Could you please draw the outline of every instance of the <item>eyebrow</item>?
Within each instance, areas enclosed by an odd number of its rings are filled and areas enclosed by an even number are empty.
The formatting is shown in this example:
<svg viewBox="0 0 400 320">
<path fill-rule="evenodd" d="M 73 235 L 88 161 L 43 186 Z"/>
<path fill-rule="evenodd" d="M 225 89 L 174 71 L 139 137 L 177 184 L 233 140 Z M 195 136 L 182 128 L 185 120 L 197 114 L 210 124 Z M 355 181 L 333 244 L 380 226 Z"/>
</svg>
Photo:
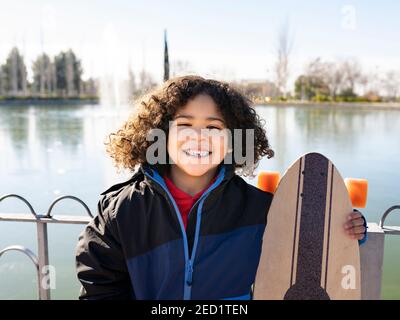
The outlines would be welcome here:
<svg viewBox="0 0 400 320">
<path fill-rule="evenodd" d="M 184 114 L 180 114 L 176 116 L 175 115 L 174 119 L 183 118 L 192 119 L 196 118 L 193 116 Z M 221 118 L 215 117 L 207 117 L 206 120 L 212 120 L 210 121 L 214 120 L 219 121 L 225 124 L 225 120 L 224 122 Z"/>
</svg>

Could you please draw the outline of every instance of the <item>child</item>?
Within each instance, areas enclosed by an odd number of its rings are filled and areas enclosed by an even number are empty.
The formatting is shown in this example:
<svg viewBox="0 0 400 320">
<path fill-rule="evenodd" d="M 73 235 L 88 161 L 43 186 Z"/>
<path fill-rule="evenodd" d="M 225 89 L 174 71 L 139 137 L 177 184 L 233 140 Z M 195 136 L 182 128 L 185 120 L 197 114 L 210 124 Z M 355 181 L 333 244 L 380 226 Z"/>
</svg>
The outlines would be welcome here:
<svg viewBox="0 0 400 320">
<path fill-rule="evenodd" d="M 134 170 L 133 176 L 126 182 L 115 185 L 103 192 L 98 205 L 98 214 L 89 224 L 80 236 L 77 251 L 77 274 L 82 285 L 80 299 L 250 299 L 261 250 L 262 238 L 266 223 L 266 217 L 273 195 L 246 183 L 237 173 L 251 175 L 262 156 L 272 157 L 274 153 L 270 148 L 262 122 L 248 99 L 227 84 L 195 76 L 186 76 L 170 80 L 143 99 L 137 110 L 116 133 L 110 135 L 107 150 L 118 166 Z M 345 228 L 352 238 L 362 240 L 366 235 L 365 220 L 360 213 L 351 213 Z M 254 163 L 240 161 L 235 158 L 236 149 L 245 149 Z M 156 129 L 167 134 L 154 143 L 149 136 Z M 252 139 L 247 139 L 248 134 L 234 135 L 234 130 L 251 129 Z M 156 142 L 161 147 L 155 152 L 151 153 Z M 166 152 L 168 160 L 162 159 Z M 233 143 L 226 143 L 233 137 Z"/>
</svg>

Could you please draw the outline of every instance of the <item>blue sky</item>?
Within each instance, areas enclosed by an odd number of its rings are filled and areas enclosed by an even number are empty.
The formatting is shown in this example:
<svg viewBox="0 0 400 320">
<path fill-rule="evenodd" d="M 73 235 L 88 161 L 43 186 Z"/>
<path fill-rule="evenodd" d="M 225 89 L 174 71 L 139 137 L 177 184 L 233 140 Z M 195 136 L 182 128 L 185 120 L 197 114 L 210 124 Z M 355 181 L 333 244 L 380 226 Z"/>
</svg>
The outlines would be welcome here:
<svg viewBox="0 0 400 320">
<path fill-rule="evenodd" d="M 369 70 L 380 69 L 400 69 L 400 43 L 399 39 L 400 21 L 400 2 L 386 0 L 362 1 L 351 0 L 345 1 L 334 0 L 326 1 L 307 0 L 303 1 L 286 0 L 274 1 L 263 0 L 231 1 L 224 0 L 204 1 L 152 0 L 148 1 L 96 0 L 44 1 L 0 0 L 0 62 L 3 62 L 12 45 L 16 45 L 22 50 L 29 64 L 42 51 L 42 42 L 44 50 L 52 55 L 71 46 L 82 59 L 86 76 L 96 76 L 111 68 L 110 57 L 116 58 L 121 65 L 117 68 L 122 69 L 129 63 L 136 73 L 144 67 L 160 82 L 162 76 L 163 30 L 167 27 L 171 62 L 178 60 L 187 61 L 191 71 L 205 75 L 231 79 L 254 79 L 271 78 L 277 34 L 284 22 L 288 20 L 294 42 L 291 65 L 292 75 L 302 72 L 305 62 L 318 56 L 327 59 L 355 57 Z"/>
</svg>

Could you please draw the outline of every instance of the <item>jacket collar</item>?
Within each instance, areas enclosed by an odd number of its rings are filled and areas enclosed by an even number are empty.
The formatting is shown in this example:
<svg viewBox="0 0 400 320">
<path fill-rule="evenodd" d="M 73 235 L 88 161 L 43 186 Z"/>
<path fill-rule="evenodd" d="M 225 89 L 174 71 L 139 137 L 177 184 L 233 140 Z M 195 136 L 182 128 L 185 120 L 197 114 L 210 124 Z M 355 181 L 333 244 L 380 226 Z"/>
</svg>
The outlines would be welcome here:
<svg viewBox="0 0 400 320">
<path fill-rule="evenodd" d="M 123 182 L 114 185 L 109 188 L 100 194 L 104 195 L 110 192 L 118 190 L 123 187 L 127 185 L 132 184 L 137 191 L 143 192 L 145 185 L 159 187 L 150 180 L 145 174 L 146 172 L 152 176 L 154 175 L 154 170 L 159 176 L 159 173 L 154 165 L 144 164 L 140 164 L 142 165 L 137 166 L 134 171 L 131 177 L 127 180 Z M 223 163 L 219 165 L 218 173 L 220 173 L 222 166 L 226 167 L 225 168 L 224 176 L 220 184 L 222 184 L 228 181 L 235 176 L 235 169 L 233 164 L 223 164 Z"/>
<path fill-rule="evenodd" d="M 225 181 L 229 181 L 231 178 L 235 176 L 235 168 L 233 164 L 225 164 L 221 163 L 218 167 L 219 167 L 217 171 L 217 175 L 220 174 L 222 167 L 224 167 L 224 176 L 221 182 L 222 183 Z M 139 170 L 144 173 L 146 172 L 152 176 L 153 176 L 155 170 L 156 174 L 160 174 L 156 168 L 156 167 L 152 165 L 145 164 L 140 166 Z"/>
</svg>

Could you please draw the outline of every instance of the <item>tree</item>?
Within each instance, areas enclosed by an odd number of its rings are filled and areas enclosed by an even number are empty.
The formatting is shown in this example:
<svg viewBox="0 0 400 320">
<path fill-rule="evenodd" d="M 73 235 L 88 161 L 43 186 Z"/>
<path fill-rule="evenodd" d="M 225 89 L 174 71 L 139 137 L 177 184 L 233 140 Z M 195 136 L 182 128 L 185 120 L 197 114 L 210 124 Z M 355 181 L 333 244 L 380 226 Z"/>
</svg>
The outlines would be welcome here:
<svg viewBox="0 0 400 320">
<path fill-rule="evenodd" d="M 139 90 L 142 92 L 144 92 L 150 89 L 156 85 L 156 84 L 151 74 L 147 72 L 144 69 L 140 72 L 139 77 L 139 84 L 140 82 Z"/>
<path fill-rule="evenodd" d="M 333 101 L 336 100 L 336 97 L 343 86 L 344 76 L 339 64 L 334 62 L 329 62 L 323 61 L 318 57 L 310 62 L 306 67 L 306 75 L 310 76 L 314 78 L 318 78 L 324 85 L 328 90 L 327 95 L 331 97 Z"/>
<path fill-rule="evenodd" d="M 395 101 L 398 96 L 400 88 L 400 73 L 392 70 L 393 71 L 388 71 L 381 80 L 383 89 L 384 89 L 385 93 L 386 96 L 389 101 Z"/>
<path fill-rule="evenodd" d="M 323 79 L 315 75 L 300 75 L 295 82 L 295 93 L 296 97 L 305 100 L 318 100 L 316 101 L 326 100 L 329 96 L 329 89 Z"/>
<path fill-rule="evenodd" d="M 330 90 L 326 80 L 328 76 L 329 72 L 329 67 L 327 63 L 323 62 L 320 58 L 316 58 L 308 63 L 305 68 L 305 74 L 298 77 L 295 83 L 295 95 L 302 100 L 310 100 L 314 99 L 321 100 L 326 100 L 330 95 Z"/>
<path fill-rule="evenodd" d="M 174 77 L 184 75 L 190 73 L 190 71 L 192 68 L 189 62 L 185 60 L 181 60 L 177 59 L 179 60 L 174 60 L 172 63 L 172 73 Z"/>
<path fill-rule="evenodd" d="M 167 36 L 167 32 L 168 31 L 164 30 L 164 81 L 170 80 L 169 79 L 169 58 L 168 51 Z"/>
<path fill-rule="evenodd" d="M 24 61 L 23 56 L 19 52 L 18 48 L 14 47 L 9 54 L 6 60 L 5 64 L 2 68 L 2 83 L 3 89 L 7 94 L 16 95 L 27 95 L 27 70 Z"/>
<path fill-rule="evenodd" d="M 131 67 L 129 65 L 128 72 L 128 96 L 129 98 L 133 97 L 136 93 L 137 90 L 136 85 L 136 81 L 135 76 L 133 72 Z"/>
<path fill-rule="evenodd" d="M 347 60 L 341 63 L 340 71 L 343 75 L 343 80 L 344 84 L 342 90 L 342 92 L 346 92 L 346 95 L 349 95 L 351 93 L 352 96 L 355 96 L 355 91 L 356 85 L 360 83 L 363 79 L 363 74 L 361 68 L 361 66 L 357 60 L 353 59 L 351 60 Z"/>
<path fill-rule="evenodd" d="M 331 62 L 327 62 L 325 66 L 325 71 L 323 77 L 324 81 L 328 87 L 329 89 L 329 94 L 332 98 L 335 101 L 343 85 L 344 79 L 344 75 L 341 70 L 339 65 L 337 63 Z"/>
<path fill-rule="evenodd" d="M 92 78 L 90 78 L 85 81 L 82 81 L 82 86 L 81 84 L 82 89 L 81 94 L 92 97 L 96 96 L 98 93 L 98 85 L 99 87 L 98 81 Z"/>
<path fill-rule="evenodd" d="M 6 79 L 4 70 L 4 66 L 2 65 L 0 65 L 0 96 L 6 95 Z"/>
<path fill-rule="evenodd" d="M 356 88 L 363 88 L 364 93 L 370 81 L 363 73 L 360 64 L 355 60 L 345 60 L 333 62 L 329 61 L 324 61 L 319 58 L 316 58 L 308 63 L 305 68 L 305 73 L 302 78 L 299 77 L 295 85 L 296 95 L 302 98 L 312 98 L 316 95 L 320 94 L 328 96 L 331 100 L 336 101 L 340 95 L 340 99 L 350 100 L 357 97 Z"/>
<path fill-rule="evenodd" d="M 286 98 L 287 92 L 287 84 L 289 77 L 290 73 L 289 68 L 289 60 L 293 45 L 293 42 L 289 35 L 289 26 L 286 22 L 281 28 L 278 35 L 276 51 L 277 59 L 275 65 L 275 77 L 276 85 L 281 94 Z"/>
<path fill-rule="evenodd" d="M 50 94 L 54 92 L 56 88 L 56 79 L 55 68 L 54 64 L 51 60 L 47 54 L 44 53 L 38 57 L 33 63 L 32 67 L 33 75 L 33 92 L 39 92 L 41 95 L 46 94 Z"/>
<path fill-rule="evenodd" d="M 80 93 L 81 85 L 81 78 L 83 71 L 82 72 L 81 62 L 77 58 L 72 50 L 68 50 L 67 52 L 62 52 L 55 57 L 56 81 L 57 85 L 57 89 L 61 95 L 73 96 Z"/>
</svg>

